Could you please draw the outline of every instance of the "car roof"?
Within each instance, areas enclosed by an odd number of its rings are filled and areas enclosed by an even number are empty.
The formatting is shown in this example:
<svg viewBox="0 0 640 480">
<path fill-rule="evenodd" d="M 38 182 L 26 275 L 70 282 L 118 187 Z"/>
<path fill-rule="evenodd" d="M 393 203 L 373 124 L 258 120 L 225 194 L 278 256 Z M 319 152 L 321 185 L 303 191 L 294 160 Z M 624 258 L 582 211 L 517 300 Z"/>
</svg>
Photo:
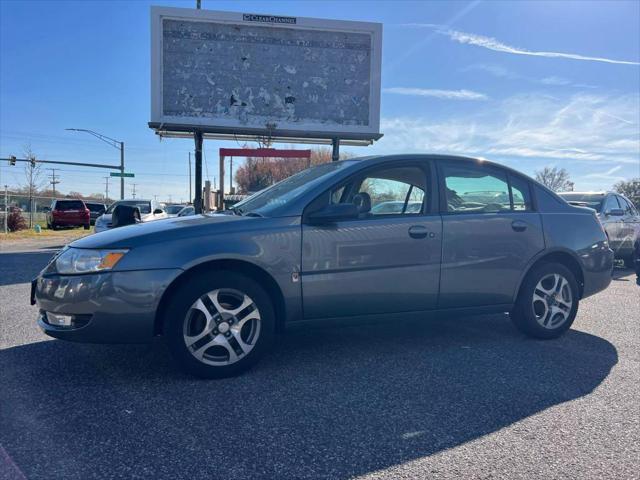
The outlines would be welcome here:
<svg viewBox="0 0 640 480">
<path fill-rule="evenodd" d="M 558 192 L 559 195 L 568 194 L 593 195 L 605 195 L 609 193 L 613 193 L 614 192 L 598 191 L 567 191 L 565 192 Z"/>
</svg>

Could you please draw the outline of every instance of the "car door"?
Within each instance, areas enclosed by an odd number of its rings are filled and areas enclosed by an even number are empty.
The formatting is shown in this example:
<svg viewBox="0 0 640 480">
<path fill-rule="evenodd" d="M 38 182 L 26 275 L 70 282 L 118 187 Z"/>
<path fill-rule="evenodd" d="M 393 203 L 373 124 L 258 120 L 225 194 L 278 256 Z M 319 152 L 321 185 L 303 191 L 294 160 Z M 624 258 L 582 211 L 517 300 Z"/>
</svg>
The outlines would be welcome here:
<svg viewBox="0 0 640 480">
<path fill-rule="evenodd" d="M 621 244 L 622 216 L 611 215 L 611 211 L 622 208 L 619 203 L 616 195 L 610 194 L 605 197 L 603 203 L 601 221 L 608 237 L 610 248 L 618 254 Z"/>
<path fill-rule="evenodd" d="M 637 220 L 638 222 L 637 213 L 633 205 L 630 201 L 623 197 L 617 196 L 618 201 L 624 211 L 624 215 L 621 217 L 620 234 L 619 236 L 621 244 L 620 248 L 626 254 L 630 255 L 633 249 L 635 237 L 635 233 L 638 226 Z"/>
<path fill-rule="evenodd" d="M 341 221 L 326 225 L 311 225 L 304 222 L 303 228 L 301 272 L 304 318 L 321 318 L 434 309 L 437 303 L 441 250 L 441 219 L 435 207 L 436 198 L 428 162 L 401 163 L 392 162 L 356 175 L 327 193 L 320 202 L 348 203 L 359 193 L 370 198 L 370 207 L 356 219 Z M 404 206 L 399 213 L 396 208 L 387 213 L 387 208 L 375 208 L 386 202 L 402 202 Z M 413 207 L 420 201 L 422 208 Z"/>
<path fill-rule="evenodd" d="M 511 304 L 521 276 L 531 258 L 544 248 L 544 239 L 540 215 L 533 210 L 530 185 L 527 179 L 493 166 L 469 161 L 441 161 L 439 165 L 439 172 L 443 226 L 443 255 L 440 288 L 439 307 L 444 308 Z"/>
</svg>

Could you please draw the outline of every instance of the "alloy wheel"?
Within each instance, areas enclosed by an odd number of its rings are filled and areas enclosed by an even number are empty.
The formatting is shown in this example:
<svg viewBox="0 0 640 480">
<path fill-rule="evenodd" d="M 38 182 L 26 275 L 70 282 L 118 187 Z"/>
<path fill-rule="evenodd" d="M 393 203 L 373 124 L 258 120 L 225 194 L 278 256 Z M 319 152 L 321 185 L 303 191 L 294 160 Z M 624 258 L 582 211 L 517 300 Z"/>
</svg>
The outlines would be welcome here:
<svg viewBox="0 0 640 480">
<path fill-rule="evenodd" d="M 198 298 L 190 307 L 185 317 L 183 327 L 183 338 L 189 352 L 199 361 L 209 365 L 222 366 L 234 364 L 246 356 L 255 346 L 259 338 L 261 326 L 261 318 L 260 313 L 253 299 L 241 291 L 233 289 L 216 289 Z"/>
<path fill-rule="evenodd" d="M 553 329 L 557 328 L 566 322 L 570 316 L 573 304 L 573 297 L 571 288 L 566 278 L 558 273 L 552 273 L 542 277 L 536 286 L 534 290 L 532 301 L 532 306 L 535 317 L 538 323 L 543 327 L 547 329 Z"/>
</svg>

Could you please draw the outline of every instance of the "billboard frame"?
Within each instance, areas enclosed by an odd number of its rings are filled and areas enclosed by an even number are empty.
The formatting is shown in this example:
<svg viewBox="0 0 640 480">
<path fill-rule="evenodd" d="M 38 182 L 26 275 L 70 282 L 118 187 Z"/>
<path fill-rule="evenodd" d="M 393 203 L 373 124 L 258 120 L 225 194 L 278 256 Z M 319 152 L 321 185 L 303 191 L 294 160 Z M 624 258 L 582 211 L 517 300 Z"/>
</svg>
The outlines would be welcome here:
<svg viewBox="0 0 640 480">
<path fill-rule="evenodd" d="M 151 6 L 151 120 L 148 124 L 150 128 L 163 132 L 163 136 L 172 136 L 171 132 L 181 133 L 198 131 L 212 135 L 218 134 L 227 136 L 235 134 L 264 137 L 355 140 L 367 145 L 383 136 L 379 131 L 380 121 L 381 66 L 382 52 L 382 23 L 319 19 L 304 17 L 292 17 L 235 12 Z M 369 84 L 369 121 L 367 126 L 351 125 L 340 125 L 298 124 L 281 122 L 273 126 L 258 127 L 241 125 L 234 119 L 219 119 L 164 116 L 162 100 L 163 84 L 163 70 L 162 23 L 165 18 L 174 20 L 199 21 L 257 26 L 264 28 L 274 27 L 283 28 L 345 32 L 370 34 L 372 39 Z M 282 19 L 291 20 L 296 23 L 282 23 Z"/>
</svg>

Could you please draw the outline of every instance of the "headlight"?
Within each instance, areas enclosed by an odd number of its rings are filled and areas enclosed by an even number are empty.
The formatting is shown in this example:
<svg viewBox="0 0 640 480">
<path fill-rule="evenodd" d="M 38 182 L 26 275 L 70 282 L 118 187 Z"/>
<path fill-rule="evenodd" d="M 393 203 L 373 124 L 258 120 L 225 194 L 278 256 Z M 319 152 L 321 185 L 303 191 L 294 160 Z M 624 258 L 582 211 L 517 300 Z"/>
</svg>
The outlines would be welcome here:
<svg viewBox="0 0 640 480">
<path fill-rule="evenodd" d="M 95 250 L 72 248 L 68 248 L 59 255 L 55 260 L 56 272 L 63 274 L 74 274 L 95 272 L 109 270 L 113 268 L 129 250 L 123 249 Z"/>
</svg>

